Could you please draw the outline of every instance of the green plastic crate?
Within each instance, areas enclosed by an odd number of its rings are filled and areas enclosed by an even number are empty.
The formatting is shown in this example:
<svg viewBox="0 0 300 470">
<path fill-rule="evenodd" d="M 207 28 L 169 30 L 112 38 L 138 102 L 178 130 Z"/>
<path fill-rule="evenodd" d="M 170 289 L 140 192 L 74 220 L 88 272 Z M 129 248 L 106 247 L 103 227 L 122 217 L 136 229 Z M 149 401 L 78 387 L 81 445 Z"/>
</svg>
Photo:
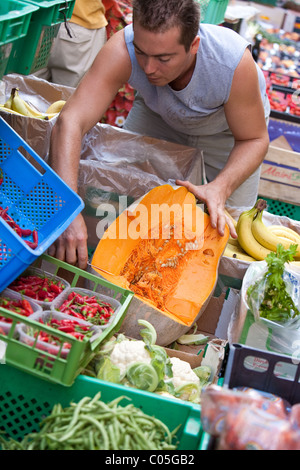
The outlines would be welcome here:
<svg viewBox="0 0 300 470">
<path fill-rule="evenodd" d="M 219 24 L 223 23 L 224 19 L 225 12 L 228 6 L 229 0 L 197 0 L 200 5 L 201 17 L 201 23 L 214 24 Z"/>
<path fill-rule="evenodd" d="M 0 79 L 3 77 L 10 57 L 14 41 L 15 41 L 26 36 L 29 26 L 32 14 L 32 13 L 38 9 L 36 6 L 30 5 L 18 0 L 12 0 L 8 1 L 2 1 L 0 4 Z"/>
<path fill-rule="evenodd" d="M 277 4 L 277 0 L 255 0 L 255 3 L 263 4 L 267 5 L 276 6 Z"/>
<path fill-rule="evenodd" d="M 289 217 L 291 219 L 298 221 L 300 221 L 300 206 L 283 202 L 284 201 L 269 199 L 262 196 L 263 197 L 259 197 L 263 199 L 267 202 L 268 205 L 266 210 L 271 213 L 276 215 Z"/>
<path fill-rule="evenodd" d="M 159 419 L 171 430 L 181 425 L 176 435 L 178 442 L 178 450 L 198 450 L 203 434 L 200 417 L 200 406 L 184 401 L 165 398 L 156 394 L 98 380 L 80 375 L 76 379 L 73 385 L 67 388 L 60 385 L 43 381 L 7 365 L 0 365 L 0 431 L 4 431 L 3 437 L 20 440 L 28 433 L 38 431 L 41 419 L 49 415 L 54 405 L 60 403 L 63 407 L 68 406 L 70 402 L 77 402 L 85 396 L 93 397 L 100 391 L 102 401 L 108 402 L 120 396 L 125 396 L 131 399 L 120 403 L 126 405 L 131 402 L 135 407 L 141 408 L 143 412 Z"/>
<path fill-rule="evenodd" d="M 12 51 L 6 69 L 5 74 L 12 73 L 19 73 L 25 75 L 31 74 L 47 66 L 53 41 L 57 35 L 60 25 L 71 18 L 75 3 L 75 0 L 23 0 L 29 5 L 37 7 L 37 9 L 32 15 L 27 34 L 24 39 L 16 41 L 13 45 Z"/>
<path fill-rule="evenodd" d="M 109 339 L 120 327 L 126 314 L 129 305 L 134 294 L 130 291 L 122 288 L 111 283 L 92 274 L 51 257 L 47 255 L 42 255 L 35 264 L 45 262 L 54 269 L 44 271 L 63 277 L 65 276 L 60 275 L 63 269 L 66 275 L 74 279 L 68 281 L 72 287 L 82 287 L 81 281 L 88 281 L 90 290 L 96 291 L 107 295 L 119 301 L 121 305 L 115 318 L 109 326 L 105 328 L 98 338 L 91 342 L 86 337 L 82 342 L 64 333 L 60 332 L 38 322 L 31 320 L 30 317 L 24 317 L 2 308 L 0 310 L 1 315 L 12 319 L 12 325 L 8 335 L 0 334 L 0 339 L 6 343 L 6 347 L 5 362 L 8 364 L 45 380 L 66 386 L 70 386 L 74 381 L 93 356 L 95 351 L 100 343 L 105 339 Z M 60 339 L 62 344 L 65 341 L 71 344 L 71 349 L 65 358 L 61 352 L 55 355 L 37 348 L 35 345 L 29 345 L 19 341 L 17 334 L 17 324 L 21 322 L 47 332 L 53 334 Z"/>
</svg>

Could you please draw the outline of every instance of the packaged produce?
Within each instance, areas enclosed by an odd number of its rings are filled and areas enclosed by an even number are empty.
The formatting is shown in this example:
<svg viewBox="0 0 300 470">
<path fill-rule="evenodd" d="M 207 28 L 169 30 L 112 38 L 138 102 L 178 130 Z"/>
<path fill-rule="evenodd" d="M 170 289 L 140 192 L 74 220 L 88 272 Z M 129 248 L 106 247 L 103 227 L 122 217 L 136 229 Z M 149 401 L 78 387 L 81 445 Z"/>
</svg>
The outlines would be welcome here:
<svg viewBox="0 0 300 470">
<path fill-rule="evenodd" d="M 233 410 L 235 413 L 241 406 L 250 407 L 255 407 L 281 419 L 285 419 L 287 415 L 286 404 L 281 400 L 275 400 L 273 396 L 268 396 L 262 395 L 259 391 L 254 389 L 238 390 L 233 390 L 213 384 L 209 384 L 202 392 L 201 397 L 201 418 L 203 429 L 211 435 L 218 438 L 224 431 L 226 418 L 229 412 Z"/>
<path fill-rule="evenodd" d="M 62 294 L 69 288 L 69 283 L 63 279 L 41 269 L 30 266 L 26 271 L 11 283 L 8 287 L 11 290 L 20 293 L 26 298 L 30 298 L 46 309 L 50 308 L 51 304 L 55 299 L 59 299 Z"/>
<path fill-rule="evenodd" d="M 31 319 L 43 325 L 50 327 L 52 329 L 45 331 L 40 329 L 34 325 L 20 324 L 18 328 L 19 340 L 31 346 L 34 345 L 38 349 L 49 352 L 51 354 L 56 355 L 60 355 L 65 358 L 67 355 L 72 345 L 68 340 L 66 335 L 65 341 L 55 335 L 55 331 L 68 335 L 80 341 L 86 338 L 91 340 L 99 334 L 99 329 L 90 323 L 79 319 L 76 319 L 62 313 L 49 310 L 35 313 L 31 317 Z"/>
<path fill-rule="evenodd" d="M 293 260 L 296 250 L 296 245 L 292 245 L 290 249 L 284 250 L 282 245 L 278 245 L 277 252 L 269 254 L 266 259 L 266 267 L 258 278 L 247 288 L 247 302 L 250 309 L 256 318 L 265 318 L 269 320 L 281 323 L 285 323 L 289 320 L 296 318 L 300 313 L 298 306 L 300 301 L 299 294 L 299 289 L 300 283 L 292 273 L 288 273 L 286 269 L 288 263 Z"/>
<path fill-rule="evenodd" d="M 31 300 L 26 299 L 20 294 L 16 292 L 10 291 L 9 289 L 5 289 L 0 296 L 0 307 L 26 317 L 28 317 L 37 312 L 41 312 L 41 308 L 38 304 Z M 5 316 L 0 314 L 0 334 L 8 334 L 12 323 L 12 319 Z"/>
<path fill-rule="evenodd" d="M 117 300 L 89 290 L 81 288 L 71 288 L 63 292 L 65 293 L 52 303 L 51 308 L 55 310 L 82 320 L 85 320 L 97 326 L 106 327 L 112 322 L 118 311 L 121 305 Z"/>
<path fill-rule="evenodd" d="M 293 429 L 288 419 L 283 419 L 275 415 L 255 406 L 241 406 L 234 409 L 230 409 L 224 421 L 224 428 L 219 439 L 218 449 L 223 450 L 300 450 L 300 430 Z"/>
</svg>

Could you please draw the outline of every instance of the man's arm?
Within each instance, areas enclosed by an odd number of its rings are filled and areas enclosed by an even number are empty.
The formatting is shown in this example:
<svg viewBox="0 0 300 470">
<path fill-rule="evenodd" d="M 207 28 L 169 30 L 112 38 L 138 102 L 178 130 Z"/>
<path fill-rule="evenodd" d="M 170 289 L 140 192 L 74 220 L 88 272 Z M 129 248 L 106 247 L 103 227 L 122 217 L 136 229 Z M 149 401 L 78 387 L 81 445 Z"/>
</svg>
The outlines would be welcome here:
<svg viewBox="0 0 300 470">
<path fill-rule="evenodd" d="M 131 65 L 124 38 L 124 31 L 122 30 L 110 38 L 100 51 L 91 68 L 82 80 L 72 96 L 68 100 L 61 112 L 51 134 L 49 160 L 52 167 L 57 173 L 73 190 L 77 192 L 78 173 L 82 141 L 84 136 L 102 117 L 122 85 L 128 81 L 131 71 Z M 49 249 L 49 254 L 74 265 L 78 261 L 78 267 L 85 268 L 87 263 L 87 230 L 81 213 Z"/>
<path fill-rule="evenodd" d="M 268 149 L 269 139 L 260 92 L 256 67 L 249 50 L 247 48 L 235 72 L 233 80 L 229 99 L 224 108 L 228 124 L 234 136 L 235 144 L 224 167 L 213 181 L 204 186 L 195 186 L 185 182 L 181 182 L 200 200 L 205 201 L 210 214 L 212 226 L 218 228 L 220 235 L 224 233 L 225 222 L 228 223 L 232 235 L 236 238 L 236 233 L 233 225 L 224 212 L 226 200 L 261 164 Z"/>
</svg>

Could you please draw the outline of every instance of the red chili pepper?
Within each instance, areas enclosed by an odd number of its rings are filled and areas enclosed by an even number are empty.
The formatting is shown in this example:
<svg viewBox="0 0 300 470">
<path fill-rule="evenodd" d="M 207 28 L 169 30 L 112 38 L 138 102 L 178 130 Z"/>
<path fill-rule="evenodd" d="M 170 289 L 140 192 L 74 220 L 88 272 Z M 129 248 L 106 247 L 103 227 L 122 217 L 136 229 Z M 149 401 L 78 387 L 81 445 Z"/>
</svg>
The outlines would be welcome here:
<svg viewBox="0 0 300 470">
<path fill-rule="evenodd" d="M 52 283 L 52 285 L 51 283 L 49 287 L 50 289 L 50 290 L 57 294 L 60 294 L 62 292 L 62 288 L 60 287 L 56 284 Z"/>
<path fill-rule="evenodd" d="M 14 290 L 30 297 L 36 300 L 48 301 L 49 302 L 53 300 L 59 294 L 65 289 L 64 283 L 56 280 L 57 279 L 53 280 L 45 276 L 31 275 L 26 276 L 22 276 L 15 280 L 9 287 Z"/>
<path fill-rule="evenodd" d="M 33 239 L 33 241 L 32 242 L 28 240 L 24 240 L 29 247 L 33 249 L 35 249 L 38 245 L 38 234 L 36 230 L 31 231 L 30 229 L 24 229 L 19 226 L 13 218 L 8 213 L 8 208 L 7 206 L 4 210 L 1 206 L 0 209 L 0 217 L 2 217 L 12 229 L 16 232 L 18 236 L 22 237 L 26 237 L 32 235 Z M 0 185 L 2 183 L 3 179 L 0 181 Z"/>
</svg>

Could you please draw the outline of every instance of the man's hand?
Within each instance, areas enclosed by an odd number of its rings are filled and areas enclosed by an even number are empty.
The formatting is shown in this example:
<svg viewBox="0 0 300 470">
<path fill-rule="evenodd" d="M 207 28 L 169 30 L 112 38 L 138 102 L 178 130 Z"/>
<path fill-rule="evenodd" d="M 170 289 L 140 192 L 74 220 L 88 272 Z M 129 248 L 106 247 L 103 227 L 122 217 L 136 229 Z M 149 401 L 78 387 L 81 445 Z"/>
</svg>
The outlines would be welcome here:
<svg viewBox="0 0 300 470">
<path fill-rule="evenodd" d="M 196 198 L 198 201 L 206 204 L 210 217 L 211 224 L 213 228 L 217 228 L 218 232 L 223 236 L 224 234 L 225 224 L 227 223 L 230 233 L 233 238 L 237 238 L 237 234 L 233 222 L 230 218 L 225 212 L 225 201 L 223 196 L 217 186 L 212 182 L 201 186 L 197 186 L 187 181 L 176 180 L 176 184 L 186 187 Z"/>
<path fill-rule="evenodd" d="M 87 229 L 83 217 L 80 213 L 56 241 L 49 247 L 48 252 L 49 255 L 73 265 L 77 264 L 78 268 L 84 269 L 86 268 L 88 259 L 87 240 Z"/>
</svg>

